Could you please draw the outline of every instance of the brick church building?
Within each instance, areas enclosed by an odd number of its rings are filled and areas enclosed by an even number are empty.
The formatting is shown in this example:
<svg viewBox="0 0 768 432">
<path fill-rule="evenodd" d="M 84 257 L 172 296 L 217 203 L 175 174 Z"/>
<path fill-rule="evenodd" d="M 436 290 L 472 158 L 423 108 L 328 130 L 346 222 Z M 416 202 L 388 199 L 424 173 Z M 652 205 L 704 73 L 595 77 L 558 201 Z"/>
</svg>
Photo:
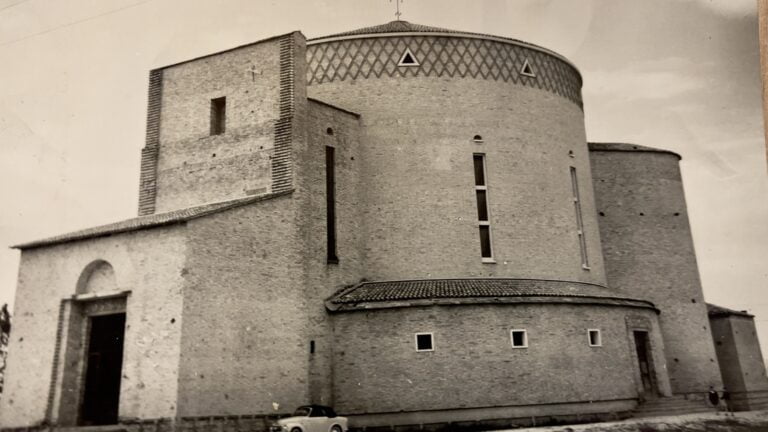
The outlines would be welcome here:
<svg viewBox="0 0 768 432">
<path fill-rule="evenodd" d="M 767 406 L 768 383 L 750 315 L 711 306 L 718 339 L 713 340 L 707 306 L 703 298 L 676 153 L 633 144 L 587 142 L 579 70 L 560 54 L 520 40 L 396 22 L 309 40 L 294 32 L 150 71 L 146 143 L 142 151 L 138 218 L 15 246 L 22 252 L 5 391 L 0 402 L 0 422 L 4 427 L 130 425 L 176 428 L 203 423 L 226 430 L 235 423 L 263 429 L 267 416 L 282 415 L 307 402 L 331 405 L 355 427 L 398 426 L 419 428 L 450 423 L 500 425 L 538 418 L 579 419 L 625 415 L 650 403 L 677 399 L 703 408 L 707 388 L 728 385 L 743 410 Z"/>
</svg>

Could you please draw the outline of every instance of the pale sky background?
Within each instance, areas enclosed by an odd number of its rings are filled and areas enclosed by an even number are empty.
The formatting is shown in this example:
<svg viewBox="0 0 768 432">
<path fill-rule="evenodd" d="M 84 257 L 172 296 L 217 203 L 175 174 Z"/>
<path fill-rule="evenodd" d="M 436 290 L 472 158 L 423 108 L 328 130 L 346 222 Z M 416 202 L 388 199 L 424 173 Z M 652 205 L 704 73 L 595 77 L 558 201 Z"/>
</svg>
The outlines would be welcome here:
<svg viewBox="0 0 768 432">
<path fill-rule="evenodd" d="M 416 23 L 517 38 L 553 49 L 572 60 L 583 74 L 587 136 L 592 141 L 630 142 L 677 151 L 683 156 L 682 167 L 690 217 L 705 296 L 709 302 L 755 314 L 765 358 L 768 350 L 768 183 L 762 125 L 756 0 L 404 0 L 402 19 Z M 128 218 L 136 216 L 140 152 L 144 142 L 148 70 L 297 29 L 311 38 L 394 20 L 394 4 L 386 0 L 217 0 L 0 0 L 0 247 Z M 0 303 L 13 303 L 19 251 L 0 248 Z"/>
</svg>

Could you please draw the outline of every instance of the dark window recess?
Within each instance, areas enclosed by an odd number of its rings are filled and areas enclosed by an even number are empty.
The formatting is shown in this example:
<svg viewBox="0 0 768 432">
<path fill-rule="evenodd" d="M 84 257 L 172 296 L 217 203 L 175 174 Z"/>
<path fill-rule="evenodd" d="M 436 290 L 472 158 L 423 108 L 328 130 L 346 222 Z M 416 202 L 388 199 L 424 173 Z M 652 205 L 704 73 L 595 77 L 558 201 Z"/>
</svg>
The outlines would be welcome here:
<svg viewBox="0 0 768 432">
<path fill-rule="evenodd" d="M 310 352 L 311 354 L 315 353 L 315 342 L 316 341 L 312 340 L 310 342 Z"/>
<path fill-rule="evenodd" d="M 532 69 L 532 68 L 528 60 L 525 60 L 524 64 L 521 70 L 522 74 L 527 76 L 534 77 L 536 76 Z"/>
<path fill-rule="evenodd" d="M 226 97 L 221 97 L 211 100 L 211 110 L 210 133 L 212 135 L 217 135 L 225 133 L 226 127 Z"/>
<path fill-rule="evenodd" d="M 522 347 L 526 346 L 525 336 L 525 332 L 523 331 L 512 331 L 512 343 L 514 347 Z"/>
<path fill-rule="evenodd" d="M 417 350 L 421 351 L 426 350 L 432 350 L 433 346 L 432 335 L 430 334 L 417 334 L 416 337 Z"/>
<path fill-rule="evenodd" d="M 327 224 L 327 259 L 328 263 L 338 263 L 336 237 L 335 186 L 335 148 L 326 145 L 326 170 Z"/>
<path fill-rule="evenodd" d="M 481 135 L 476 135 L 473 137 L 473 141 L 479 142 L 483 141 L 483 139 Z"/>
<path fill-rule="evenodd" d="M 475 187 L 481 248 L 481 256 L 484 262 L 493 263 L 493 255 L 491 242 L 488 189 L 486 182 L 485 154 L 473 154 L 473 167 L 475 179 Z"/>
<path fill-rule="evenodd" d="M 481 225 L 479 228 L 481 248 L 481 258 L 492 258 L 491 246 L 490 239 L 490 227 L 486 225 Z"/>
<path fill-rule="evenodd" d="M 530 67 L 530 65 L 526 64 L 523 69 L 523 71 L 525 74 L 532 75 L 533 73 Z"/>
<path fill-rule="evenodd" d="M 595 330 L 590 330 L 589 333 L 589 341 L 591 346 L 597 346 L 601 345 L 600 335 L 599 331 Z"/>
<path fill-rule="evenodd" d="M 398 61 L 398 66 L 417 66 L 420 64 L 419 63 L 409 49 L 406 49 L 399 62 Z"/>
<path fill-rule="evenodd" d="M 478 216 L 478 221 L 488 221 L 488 212 L 486 196 L 486 190 L 477 190 L 476 193 L 477 198 Z"/>
<path fill-rule="evenodd" d="M 483 156 L 477 154 L 473 156 L 474 165 L 475 185 L 478 186 L 484 186 L 485 184 L 484 160 Z"/>
</svg>

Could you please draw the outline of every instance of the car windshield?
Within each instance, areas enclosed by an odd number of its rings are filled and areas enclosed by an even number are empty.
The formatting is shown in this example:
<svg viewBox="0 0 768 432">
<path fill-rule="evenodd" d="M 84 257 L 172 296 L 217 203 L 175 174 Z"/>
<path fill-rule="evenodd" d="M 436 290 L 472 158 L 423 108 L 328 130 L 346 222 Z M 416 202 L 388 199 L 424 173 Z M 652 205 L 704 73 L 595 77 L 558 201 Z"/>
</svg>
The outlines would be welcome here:
<svg viewBox="0 0 768 432">
<path fill-rule="evenodd" d="M 297 417 L 299 417 L 308 416 L 310 412 L 310 408 L 308 407 L 300 407 L 295 410 L 295 411 L 293 415 Z"/>
</svg>

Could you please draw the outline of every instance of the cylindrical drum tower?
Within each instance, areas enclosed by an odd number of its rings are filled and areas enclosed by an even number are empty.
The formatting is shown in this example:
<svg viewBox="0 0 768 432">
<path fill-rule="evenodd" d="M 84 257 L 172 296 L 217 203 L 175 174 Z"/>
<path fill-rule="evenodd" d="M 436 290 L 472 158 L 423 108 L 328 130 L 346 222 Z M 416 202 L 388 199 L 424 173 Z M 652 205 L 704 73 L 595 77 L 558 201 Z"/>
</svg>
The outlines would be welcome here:
<svg viewBox="0 0 768 432">
<path fill-rule="evenodd" d="M 382 280 L 445 277 L 506 277 L 566 280 L 605 284 L 605 279 L 594 202 L 581 101 L 581 77 L 575 67 L 560 55 L 534 45 L 510 39 L 433 28 L 396 21 L 385 25 L 308 41 L 308 95 L 362 114 L 363 136 L 359 145 L 362 162 L 366 239 L 366 270 L 371 278 Z"/>
<path fill-rule="evenodd" d="M 581 76 L 575 67 L 562 56 L 540 47 L 513 39 L 434 28 L 397 21 L 383 25 L 311 40 L 307 45 L 308 96 L 360 114 L 360 137 L 355 146 L 361 181 L 359 203 L 362 209 L 362 283 L 340 290 L 325 303 L 334 320 L 332 401 L 340 412 L 355 417 L 356 426 L 368 426 L 615 412 L 633 409 L 640 393 L 655 396 L 669 391 L 655 305 L 607 287 L 597 218 L 581 97 Z"/>
</svg>

